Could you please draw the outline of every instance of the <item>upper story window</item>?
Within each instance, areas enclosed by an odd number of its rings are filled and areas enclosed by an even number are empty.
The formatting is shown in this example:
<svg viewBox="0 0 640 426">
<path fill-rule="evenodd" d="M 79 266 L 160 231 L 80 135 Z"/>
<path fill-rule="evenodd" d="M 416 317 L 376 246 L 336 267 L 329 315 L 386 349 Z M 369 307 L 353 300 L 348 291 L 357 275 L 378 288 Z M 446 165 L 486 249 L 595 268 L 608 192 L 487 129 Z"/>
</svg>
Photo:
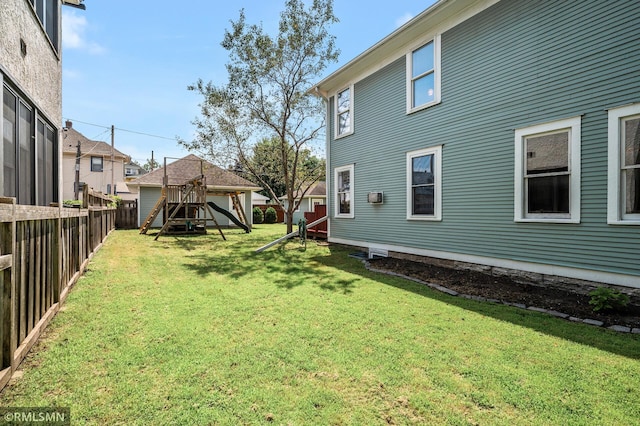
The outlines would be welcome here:
<svg viewBox="0 0 640 426">
<path fill-rule="evenodd" d="M 515 135 L 515 153 L 516 157 L 515 172 L 515 221 L 534 221 L 580 223 L 580 143 L 581 121 L 580 117 L 572 118 L 516 130 Z"/>
<path fill-rule="evenodd" d="M 640 103 L 609 110 L 608 141 L 609 150 L 608 181 L 608 224 L 640 224 Z"/>
<path fill-rule="evenodd" d="M 442 199 L 441 192 L 442 185 L 441 146 L 430 148 L 407 153 L 407 219 L 436 220 L 441 220 L 441 203 Z"/>
<path fill-rule="evenodd" d="M 353 133 L 353 86 L 351 86 L 337 93 L 335 97 L 335 111 L 336 115 L 335 120 L 335 137 L 337 138 L 348 135 Z"/>
<path fill-rule="evenodd" d="M 407 114 L 434 105 L 440 102 L 440 37 L 438 34 L 433 40 L 427 43 L 407 54 L 406 58 L 407 66 Z"/>
<path fill-rule="evenodd" d="M 353 164 L 341 167 L 335 169 L 334 178 L 334 182 L 336 190 L 335 195 L 335 217 L 350 218 L 354 218 L 353 193 L 354 189 L 353 185 L 354 165 Z"/>
<path fill-rule="evenodd" d="M 59 50 L 59 43 L 58 24 L 59 20 L 58 11 L 58 0 L 30 0 L 30 2 L 34 8 L 37 16 L 56 52 Z"/>
<path fill-rule="evenodd" d="M 91 159 L 91 171 L 94 172 L 102 172 L 103 170 L 103 158 L 101 157 L 96 157 L 92 156 Z"/>
</svg>

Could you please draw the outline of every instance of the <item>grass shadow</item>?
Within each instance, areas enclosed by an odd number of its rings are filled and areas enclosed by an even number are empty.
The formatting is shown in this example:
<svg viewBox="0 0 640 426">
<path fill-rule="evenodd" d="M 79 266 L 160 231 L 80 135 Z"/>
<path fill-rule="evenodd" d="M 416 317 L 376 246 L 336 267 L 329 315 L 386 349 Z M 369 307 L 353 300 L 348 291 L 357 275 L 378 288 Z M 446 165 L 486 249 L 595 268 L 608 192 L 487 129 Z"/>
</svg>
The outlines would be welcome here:
<svg viewBox="0 0 640 426">
<path fill-rule="evenodd" d="M 549 335 L 633 359 L 640 359 L 640 335 L 621 333 L 580 323 L 575 323 L 546 314 L 497 303 L 476 301 L 443 293 L 415 281 L 368 270 L 361 260 L 350 258 L 346 249 L 339 247 L 330 247 L 331 256 L 314 258 L 314 260 L 327 266 L 336 266 L 348 267 L 350 272 L 368 279 L 444 303 L 477 313 L 484 316 L 534 330 L 540 333 Z"/>
<path fill-rule="evenodd" d="M 357 279 L 353 280 L 339 280 L 332 282 L 318 278 L 317 269 L 309 261 L 316 262 L 307 255 L 307 248 L 296 240 L 289 240 L 260 253 L 256 253 L 254 248 L 249 248 L 244 240 L 233 239 L 225 241 L 213 235 L 207 237 L 194 235 L 185 236 L 167 236 L 164 247 L 168 249 L 178 248 L 185 251 L 183 265 L 186 270 L 195 272 L 199 276 L 220 275 L 235 280 L 246 278 L 257 271 L 262 275 L 269 277 L 272 284 L 281 289 L 291 290 L 306 285 L 316 285 L 323 290 L 350 294 Z"/>
</svg>

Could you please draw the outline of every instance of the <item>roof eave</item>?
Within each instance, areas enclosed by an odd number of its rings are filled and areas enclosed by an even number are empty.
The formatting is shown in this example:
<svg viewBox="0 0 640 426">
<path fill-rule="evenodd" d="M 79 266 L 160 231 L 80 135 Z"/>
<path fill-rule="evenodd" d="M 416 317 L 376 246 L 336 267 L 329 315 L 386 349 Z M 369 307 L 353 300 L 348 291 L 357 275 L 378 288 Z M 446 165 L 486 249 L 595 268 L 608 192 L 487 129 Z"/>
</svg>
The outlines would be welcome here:
<svg viewBox="0 0 640 426">
<path fill-rule="evenodd" d="M 308 92 L 328 98 L 334 91 L 344 88 L 359 76 L 368 75 L 371 71 L 379 69 L 381 63 L 386 64 L 385 58 L 398 58 L 404 55 L 408 49 L 418 40 L 424 37 L 424 29 L 438 27 L 440 23 L 458 14 L 479 1 L 477 0 L 439 0 L 428 8 L 383 39 L 313 86 Z"/>
</svg>

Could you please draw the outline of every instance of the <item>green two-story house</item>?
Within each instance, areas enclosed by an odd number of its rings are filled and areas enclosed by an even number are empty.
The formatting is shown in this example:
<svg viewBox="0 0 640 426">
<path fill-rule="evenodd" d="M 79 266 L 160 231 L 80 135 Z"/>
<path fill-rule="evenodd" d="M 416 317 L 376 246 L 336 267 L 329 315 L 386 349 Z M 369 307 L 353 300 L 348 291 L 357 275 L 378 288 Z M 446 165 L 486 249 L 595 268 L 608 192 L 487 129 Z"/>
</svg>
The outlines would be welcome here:
<svg viewBox="0 0 640 426">
<path fill-rule="evenodd" d="M 327 104 L 327 136 L 329 241 L 367 248 L 370 254 L 419 256 L 524 273 L 537 280 L 578 279 L 640 288 L 640 3 L 631 1 L 441 0 L 317 84 L 313 89 Z"/>
</svg>

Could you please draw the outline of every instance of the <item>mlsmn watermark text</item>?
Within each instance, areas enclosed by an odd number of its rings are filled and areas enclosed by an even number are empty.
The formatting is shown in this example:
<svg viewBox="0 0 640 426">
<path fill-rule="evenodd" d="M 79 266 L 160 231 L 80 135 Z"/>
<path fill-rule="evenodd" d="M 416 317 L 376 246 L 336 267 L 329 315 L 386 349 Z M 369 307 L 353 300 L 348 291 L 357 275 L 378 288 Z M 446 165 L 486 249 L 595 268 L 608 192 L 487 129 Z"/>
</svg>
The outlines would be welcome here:
<svg viewBox="0 0 640 426">
<path fill-rule="evenodd" d="M 31 425 L 54 426 L 70 426 L 70 407 L 0 407 L 0 425 Z"/>
</svg>

